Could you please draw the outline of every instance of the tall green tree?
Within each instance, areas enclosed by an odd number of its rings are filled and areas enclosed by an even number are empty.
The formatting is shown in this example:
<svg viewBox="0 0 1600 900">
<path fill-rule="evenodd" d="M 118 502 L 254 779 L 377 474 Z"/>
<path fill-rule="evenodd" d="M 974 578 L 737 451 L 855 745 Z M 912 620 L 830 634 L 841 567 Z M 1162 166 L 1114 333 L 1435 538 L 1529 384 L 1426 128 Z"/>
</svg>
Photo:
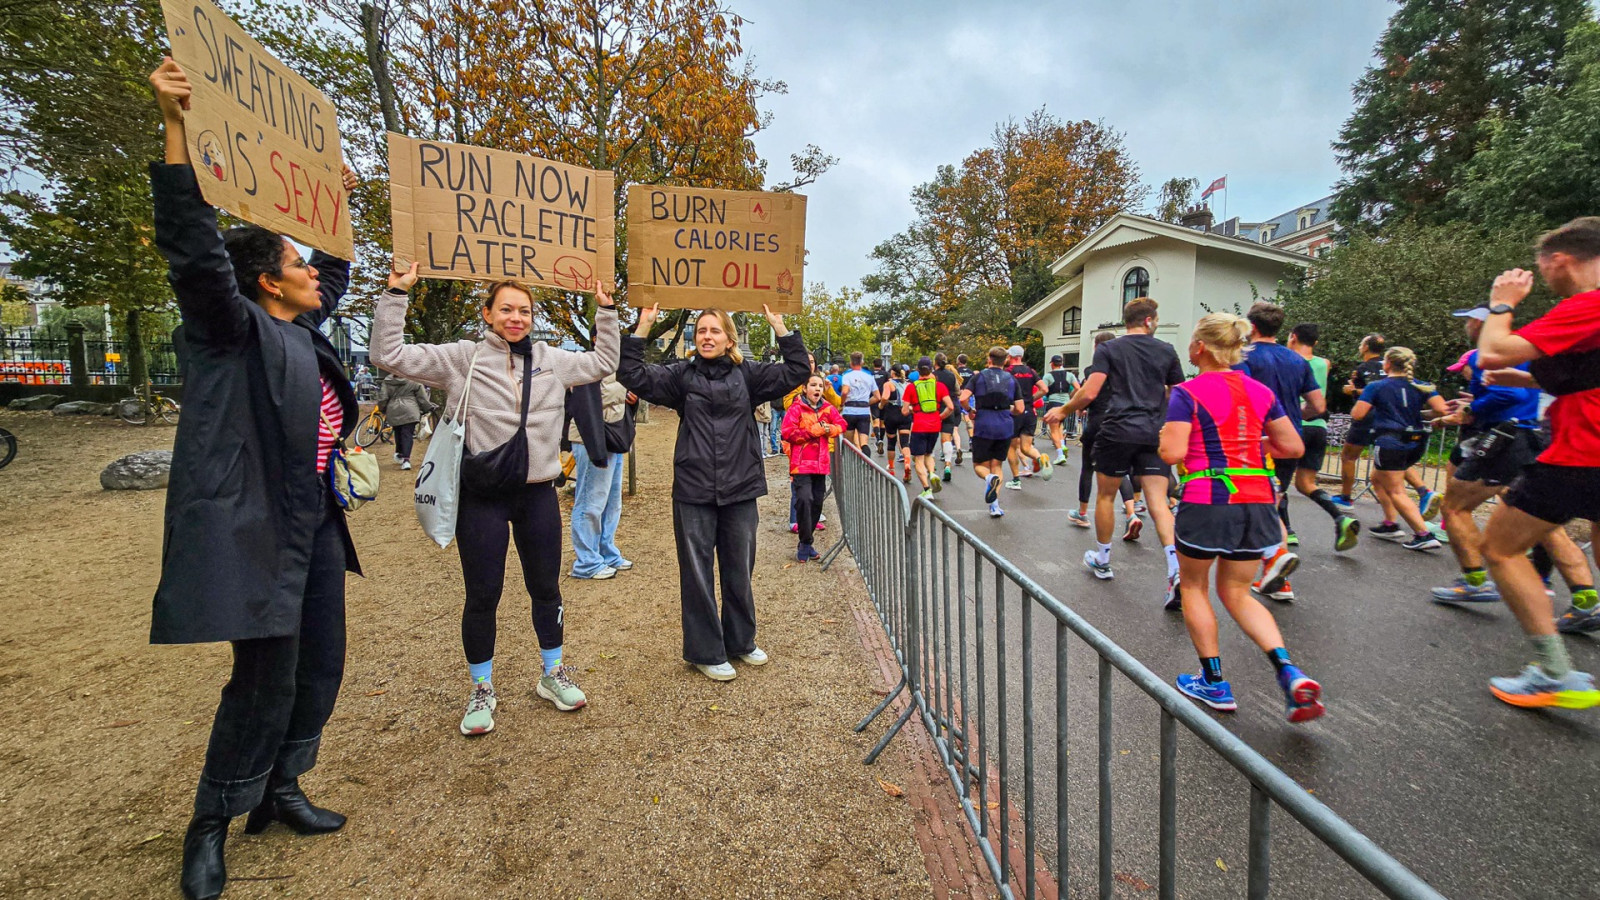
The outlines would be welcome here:
<svg viewBox="0 0 1600 900">
<path fill-rule="evenodd" d="M 1533 89 L 1551 83 L 1569 29 L 1593 16 L 1587 0 L 1402 0 L 1375 48 L 1376 59 L 1352 88 L 1356 105 L 1333 146 L 1345 176 L 1336 187 L 1333 216 L 1347 228 L 1376 228 L 1396 219 L 1413 218 L 1427 222 L 1446 222 L 1460 213 L 1448 193 L 1463 182 L 1465 168 L 1487 135 L 1492 118 L 1520 119 Z"/>
<path fill-rule="evenodd" d="M 1180 222 L 1183 216 L 1196 202 L 1195 198 L 1200 186 L 1198 178 L 1188 177 L 1174 177 L 1163 183 L 1159 190 L 1154 213 L 1154 217 L 1162 221 L 1176 224 Z"/>
<path fill-rule="evenodd" d="M 1580 216 L 1600 214 L 1600 23 L 1586 21 L 1569 31 L 1565 50 L 1552 83 L 1533 90 L 1527 100 L 1527 115 L 1521 119 L 1499 116 L 1487 123 L 1487 140 L 1466 168 L 1464 181 L 1451 192 L 1451 200 L 1475 222 L 1493 223 L 1529 216 L 1553 226 Z"/>
<path fill-rule="evenodd" d="M 1335 362 L 1336 374 L 1355 366 L 1360 338 L 1371 332 L 1383 333 L 1391 346 L 1406 346 L 1418 353 L 1417 377 L 1437 381 L 1468 347 L 1460 320 L 1450 316 L 1451 311 L 1485 301 L 1494 277 L 1510 268 L 1530 265 L 1533 240 L 1541 228 L 1538 222 L 1524 220 L 1504 223 L 1490 231 L 1463 224 L 1425 225 L 1408 222 L 1394 224 L 1380 236 L 1357 231 L 1346 245 L 1335 248 L 1329 256 L 1314 261 L 1307 281 L 1279 294 L 1291 322 L 1315 322 L 1321 325 L 1320 353 Z M 1531 298 L 1517 310 L 1519 323 L 1545 312 L 1555 300 L 1541 284 Z"/>
</svg>

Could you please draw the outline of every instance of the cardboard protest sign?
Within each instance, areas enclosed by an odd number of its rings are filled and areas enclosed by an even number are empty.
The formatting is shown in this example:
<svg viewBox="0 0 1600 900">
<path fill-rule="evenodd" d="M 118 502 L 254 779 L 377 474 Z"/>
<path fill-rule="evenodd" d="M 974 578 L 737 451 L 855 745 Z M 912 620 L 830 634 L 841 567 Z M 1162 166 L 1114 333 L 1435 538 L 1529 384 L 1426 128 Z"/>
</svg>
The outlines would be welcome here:
<svg viewBox="0 0 1600 900">
<path fill-rule="evenodd" d="M 421 277 L 482 281 L 512 280 L 527 285 L 589 292 L 598 283 L 614 285 L 615 235 L 614 174 L 494 149 L 410 138 L 391 132 L 388 136 L 393 244 L 398 263 L 419 262 Z"/>
<path fill-rule="evenodd" d="M 184 121 L 190 156 L 204 199 L 213 206 L 347 261 L 353 257 L 353 242 L 348 205 L 341 178 L 342 154 L 335 108 L 321 92 L 262 47 L 209 0 L 161 0 L 173 58 L 187 74 L 194 93 Z"/>
<path fill-rule="evenodd" d="M 764 304 L 776 313 L 799 313 L 802 307 L 806 197 L 791 193 L 743 192 L 668 186 L 635 185 L 628 192 L 629 304 L 638 309 L 655 304 L 673 308 L 718 307 L 731 310 L 759 311 Z"/>
</svg>

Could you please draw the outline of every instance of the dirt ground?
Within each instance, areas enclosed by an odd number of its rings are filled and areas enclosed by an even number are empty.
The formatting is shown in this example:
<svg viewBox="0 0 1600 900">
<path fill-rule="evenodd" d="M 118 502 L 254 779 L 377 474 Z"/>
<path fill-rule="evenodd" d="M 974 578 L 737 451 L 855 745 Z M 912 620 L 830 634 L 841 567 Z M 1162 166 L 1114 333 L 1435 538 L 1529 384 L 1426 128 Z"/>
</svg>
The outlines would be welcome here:
<svg viewBox="0 0 1600 900">
<path fill-rule="evenodd" d="M 398 470 L 386 460 L 383 497 L 351 517 L 367 578 L 348 581 L 349 656 L 343 690 L 315 770 L 302 780 L 313 800 L 351 816 L 343 832 L 308 839 L 280 827 L 248 838 L 237 820 L 228 845 L 229 897 L 291 896 L 620 898 L 625 897 L 928 897 L 930 889 L 907 800 L 888 796 L 877 780 L 905 784 L 908 760 L 890 752 L 871 770 L 858 764 L 877 729 L 855 736 L 849 726 L 880 698 L 881 681 L 857 637 L 847 576 L 793 563 L 781 461 L 768 461 L 774 493 L 763 501 L 756 583 L 761 642 L 773 663 L 714 684 L 683 664 L 668 488 L 675 417 L 660 413 L 639 431 L 638 496 L 625 499 L 618 543 L 637 568 L 605 583 L 564 579 L 568 654 L 591 701 L 580 713 L 562 713 L 533 695 L 539 658 L 513 550 L 498 647 L 496 732 L 470 741 L 456 731 L 469 686 L 459 642 L 461 577 L 455 549 L 440 551 L 422 536 Z M 147 642 L 150 602 L 157 579 L 163 493 L 101 491 L 98 470 L 124 452 L 171 447 L 174 428 L 0 411 L 0 425 L 19 435 L 20 455 L 0 476 L 0 878 L 0 897 L 176 897 L 181 843 L 215 705 L 230 668 L 227 646 L 151 647 Z"/>
</svg>

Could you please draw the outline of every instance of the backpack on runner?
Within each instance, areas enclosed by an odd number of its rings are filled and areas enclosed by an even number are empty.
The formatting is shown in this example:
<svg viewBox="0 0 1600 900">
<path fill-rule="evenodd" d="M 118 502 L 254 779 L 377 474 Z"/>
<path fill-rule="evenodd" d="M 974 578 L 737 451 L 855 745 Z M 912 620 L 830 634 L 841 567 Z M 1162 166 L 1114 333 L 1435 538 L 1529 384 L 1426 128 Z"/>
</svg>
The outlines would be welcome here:
<svg viewBox="0 0 1600 900">
<path fill-rule="evenodd" d="M 986 367 L 975 376 L 973 395 L 973 401 L 976 409 L 1001 410 L 1009 408 L 1013 402 L 1011 392 L 1007 390 L 1005 378 L 1000 370 Z"/>
<path fill-rule="evenodd" d="M 934 413 L 939 411 L 939 405 L 937 401 L 938 382 L 931 375 L 923 377 L 912 383 L 917 397 L 918 409 L 923 413 Z"/>
</svg>

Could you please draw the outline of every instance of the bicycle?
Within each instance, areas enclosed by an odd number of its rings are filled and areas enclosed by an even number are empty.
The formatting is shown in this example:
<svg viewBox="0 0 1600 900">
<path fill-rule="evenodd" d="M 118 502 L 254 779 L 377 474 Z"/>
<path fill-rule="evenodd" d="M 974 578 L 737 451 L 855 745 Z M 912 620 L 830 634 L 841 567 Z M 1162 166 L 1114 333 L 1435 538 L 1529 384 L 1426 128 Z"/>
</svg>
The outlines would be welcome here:
<svg viewBox="0 0 1600 900">
<path fill-rule="evenodd" d="M 148 425 L 158 418 L 169 424 L 177 424 L 180 416 L 180 405 L 170 398 L 156 392 L 151 382 L 147 381 L 143 387 L 136 389 L 132 396 L 117 402 L 116 407 L 118 416 L 127 424 Z"/>
<path fill-rule="evenodd" d="M 0 468 L 3 468 L 13 460 L 17 452 L 18 443 L 14 435 L 4 428 L 0 428 Z"/>
<path fill-rule="evenodd" d="M 355 431 L 354 438 L 357 445 L 365 450 L 380 441 L 384 443 L 393 443 L 393 428 L 378 407 L 374 406 Z"/>
</svg>

